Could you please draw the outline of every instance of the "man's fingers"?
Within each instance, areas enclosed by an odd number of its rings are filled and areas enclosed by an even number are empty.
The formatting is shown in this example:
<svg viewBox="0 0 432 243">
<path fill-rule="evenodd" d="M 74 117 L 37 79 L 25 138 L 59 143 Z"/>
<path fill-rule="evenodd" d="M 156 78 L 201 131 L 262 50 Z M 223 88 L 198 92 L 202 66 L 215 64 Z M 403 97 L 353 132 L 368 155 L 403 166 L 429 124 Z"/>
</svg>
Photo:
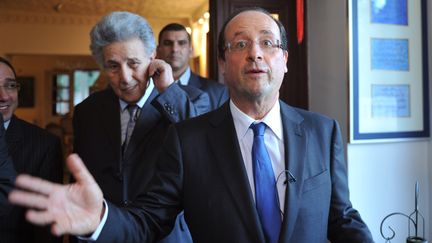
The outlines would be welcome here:
<svg viewBox="0 0 432 243">
<path fill-rule="evenodd" d="M 54 223 L 51 227 L 51 233 L 56 236 L 60 236 L 66 233 L 65 228 L 60 225 L 56 223 Z"/>
<path fill-rule="evenodd" d="M 30 176 L 30 175 L 23 174 L 18 176 L 15 182 L 15 185 L 20 188 L 33 192 L 39 193 L 44 195 L 48 195 L 55 189 L 56 185 L 53 183 L 42 179 L 37 177 Z"/>
<path fill-rule="evenodd" d="M 79 184 L 92 184 L 96 183 L 94 179 L 88 170 L 85 166 L 81 158 L 76 154 L 72 154 L 70 155 L 69 155 L 66 162 L 69 170 L 75 179 Z"/>
<path fill-rule="evenodd" d="M 28 210 L 26 214 L 26 219 L 30 222 L 37 225 L 45 225 L 52 224 L 54 221 L 52 214 L 47 211 L 40 211 L 32 210 Z"/>
<path fill-rule="evenodd" d="M 13 190 L 9 195 L 9 201 L 15 204 L 16 204 L 30 208 L 34 208 L 40 210 L 45 210 L 47 205 L 47 202 L 48 198 L 42 195 L 18 190 Z"/>
</svg>

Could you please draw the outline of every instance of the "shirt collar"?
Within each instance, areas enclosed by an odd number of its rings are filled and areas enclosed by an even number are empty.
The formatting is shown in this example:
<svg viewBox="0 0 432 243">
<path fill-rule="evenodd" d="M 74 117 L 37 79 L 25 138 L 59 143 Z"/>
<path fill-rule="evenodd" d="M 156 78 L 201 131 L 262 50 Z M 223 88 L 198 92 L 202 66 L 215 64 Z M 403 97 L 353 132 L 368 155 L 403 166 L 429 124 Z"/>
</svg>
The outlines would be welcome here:
<svg viewBox="0 0 432 243">
<path fill-rule="evenodd" d="M 262 120 L 255 120 L 243 112 L 230 100 L 230 108 L 236 130 L 237 136 L 239 138 L 243 138 L 246 134 L 251 124 L 255 122 L 264 122 L 271 130 L 279 140 L 283 140 L 283 132 L 279 100 L 275 104 Z"/>
<path fill-rule="evenodd" d="M 154 88 L 154 86 L 152 78 L 150 78 L 148 87 L 147 88 L 145 91 L 144 95 L 141 98 L 136 104 L 141 110 L 142 108 L 149 97 Z M 120 107 L 122 112 L 125 108 L 129 104 L 121 99 L 119 99 Z"/>
<path fill-rule="evenodd" d="M 10 123 L 11 119 L 10 119 L 6 121 L 4 121 L 4 127 L 6 131 Z"/>
<path fill-rule="evenodd" d="M 191 74 L 191 71 L 189 66 L 185 71 L 180 77 L 179 80 L 180 84 L 184 85 L 188 85 Z"/>
</svg>

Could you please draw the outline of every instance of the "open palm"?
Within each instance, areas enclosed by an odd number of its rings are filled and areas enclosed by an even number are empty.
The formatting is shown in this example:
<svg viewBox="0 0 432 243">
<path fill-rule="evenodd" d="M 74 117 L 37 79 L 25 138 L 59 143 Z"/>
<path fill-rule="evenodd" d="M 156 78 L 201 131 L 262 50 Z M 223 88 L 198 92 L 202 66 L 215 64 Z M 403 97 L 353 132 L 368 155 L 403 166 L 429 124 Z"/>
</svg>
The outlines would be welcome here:
<svg viewBox="0 0 432 243">
<path fill-rule="evenodd" d="M 68 233 L 75 235 L 83 235 L 93 232 L 97 227 L 103 214 L 103 196 L 101 190 L 81 160 L 77 155 L 73 154 L 67 158 L 67 165 L 73 176 L 77 180 L 74 184 L 63 185 L 54 183 L 27 175 L 21 175 L 17 177 L 16 186 L 22 190 L 17 189 L 12 191 L 8 199 L 15 204 L 30 208 L 26 215 L 27 220 L 38 225 L 51 225 L 52 234 L 59 235 Z"/>
</svg>

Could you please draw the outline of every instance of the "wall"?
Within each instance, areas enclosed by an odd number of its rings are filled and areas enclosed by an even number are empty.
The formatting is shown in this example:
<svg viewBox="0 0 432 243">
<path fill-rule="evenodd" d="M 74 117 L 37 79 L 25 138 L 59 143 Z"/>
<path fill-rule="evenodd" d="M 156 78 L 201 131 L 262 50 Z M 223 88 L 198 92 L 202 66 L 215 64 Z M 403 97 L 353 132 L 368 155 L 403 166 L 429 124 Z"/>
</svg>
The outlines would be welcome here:
<svg viewBox="0 0 432 243">
<path fill-rule="evenodd" d="M 363 218 L 368 225 L 376 242 L 385 242 L 380 233 L 380 223 L 386 215 L 395 212 L 410 214 L 414 209 L 414 184 L 417 179 L 420 185 L 419 209 L 426 218 L 426 237 L 430 242 L 432 238 L 431 226 L 432 214 L 431 204 L 432 200 L 432 166 L 430 162 L 432 145 L 428 139 L 422 140 L 391 143 L 347 144 L 347 156 L 349 183 L 352 201 L 355 208 L 359 210 Z M 336 119 L 340 122 L 344 138 L 348 140 L 349 118 L 349 89 L 348 36 L 347 1 L 332 0 L 324 1 L 307 1 L 308 21 L 309 74 L 310 110 L 320 112 Z M 397 233 L 396 238 L 391 242 L 404 242 L 407 235 L 407 220 L 395 217 L 390 223 Z M 429 33 L 432 25 L 429 20 Z M 430 5 L 428 13 L 432 11 Z"/>
</svg>

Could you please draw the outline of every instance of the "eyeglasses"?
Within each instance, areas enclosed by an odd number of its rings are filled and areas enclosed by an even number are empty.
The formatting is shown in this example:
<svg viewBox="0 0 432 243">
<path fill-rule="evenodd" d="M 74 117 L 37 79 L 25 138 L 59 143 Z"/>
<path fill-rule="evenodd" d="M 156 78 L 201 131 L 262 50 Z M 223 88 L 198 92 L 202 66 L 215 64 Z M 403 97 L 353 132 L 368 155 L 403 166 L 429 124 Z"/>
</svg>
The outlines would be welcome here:
<svg viewBox="0 0 432 243">
<path fill-rule="evenodd" d="M 21 85 L 20 83 L 13 81 L 15 82 L 8 82 L 2 85 L 0 85 L 0 87 L 2 87 L 8 92 L 12 92 L 21 90 L 20 89 Z"/>
<path fill-rule="evenodd" d="M 282 45 L 279 40 L 278 40 L 265 39 L 256 41 L 248 40 L 237 40 L 230 42 L 227 43 L 225 49 L 231 52 L 243 52 L 250 49 L 254 43 L 257 43 L 261 49 L 262 50 L 267 53 L 272 53 L 279 48 L 283 50 Z"/>
</svg>

